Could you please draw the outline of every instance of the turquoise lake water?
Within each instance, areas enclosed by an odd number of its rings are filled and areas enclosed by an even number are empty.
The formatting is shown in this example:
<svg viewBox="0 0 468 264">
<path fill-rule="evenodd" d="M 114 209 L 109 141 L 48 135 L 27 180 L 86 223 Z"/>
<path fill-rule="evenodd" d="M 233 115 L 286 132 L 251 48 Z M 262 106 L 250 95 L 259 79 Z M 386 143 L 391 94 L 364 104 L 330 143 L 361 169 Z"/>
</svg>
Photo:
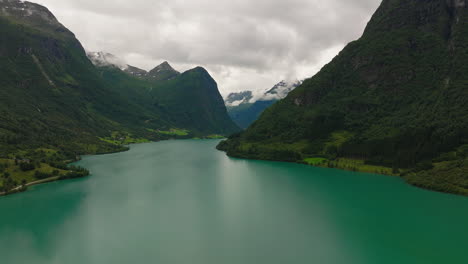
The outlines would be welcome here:
<svg viewBox="0 0 468 264">
<path fill-rule="evenodd" d="M 33 187 L 26 193 L 0 198 L 0 263 L 69 264 L 118 264 L 122 263 L 199 264 L 435 264 L 468 263 L 468 198 L 422 190 L 405 184 L 400 178 L 319 168 L 296 164 L 232 159 L 214 149 L 218 140 L 182 140 L 133 145 L 130 151 L 121 153 L 86 157 L 77 164 L 91 170 L 93 176 L 83 179 L 58 182 Z"/>
</svg>

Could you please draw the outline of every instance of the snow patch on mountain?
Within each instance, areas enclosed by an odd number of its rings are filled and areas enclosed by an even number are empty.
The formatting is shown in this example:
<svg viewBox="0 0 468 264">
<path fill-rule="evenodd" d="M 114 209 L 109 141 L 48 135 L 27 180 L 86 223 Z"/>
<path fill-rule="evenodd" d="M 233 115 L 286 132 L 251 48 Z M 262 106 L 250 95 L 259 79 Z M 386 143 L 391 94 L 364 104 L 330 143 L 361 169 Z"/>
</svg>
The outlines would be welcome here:
<svg viewBox="0 0 468 264">
<path fill-rule="evenodd" d="M 253 91 L 244 91 L 230 94 L 225 98 L 225 102 L 227 106 L 233 107 L 238 106 L 244 104 L 252 104 L 258 101 L 277 101 L 283 99 L 292 91 L 297 87 L 302 84 L 303 81 L 300 80 L 286 81 L 283 80 L 277 84 L 273 87 L 269 89 L 264 90 L 255 94 Z"/>
<path fill-rule="evenodd" d="M 227 106 L 233 106 L 231 107 L 242 105 L 240 104 L 248 103 L 253 97 L 253 95 L 251 91 L 244 91 L 242 92 L 236 93 L 232 93 L 228 95 L 225 99 L 225 102 Z"/>
<path fill-rule="evenodd" d="M 104 52 L 87 52 L 88 57 L 95 66 L 101 67 L 108 66 L 112 66 L 118 68 L 123 71 L 127 70 L 129 67 L 129 65 L 125 63 L 125 61 L 112 54 Z"/>
<path fill-rule="evenodd" d="M 254 98 L 252 99 L 255 101 L 266 101 L 279 100 L 283 99 L 292 91 L 297 87 L 302 84 L 303 81 L 298 80 L 290 81 L 285 81 L 283 80 L 272 88 L 263 93 L 260 97 Z"/>
</svg>

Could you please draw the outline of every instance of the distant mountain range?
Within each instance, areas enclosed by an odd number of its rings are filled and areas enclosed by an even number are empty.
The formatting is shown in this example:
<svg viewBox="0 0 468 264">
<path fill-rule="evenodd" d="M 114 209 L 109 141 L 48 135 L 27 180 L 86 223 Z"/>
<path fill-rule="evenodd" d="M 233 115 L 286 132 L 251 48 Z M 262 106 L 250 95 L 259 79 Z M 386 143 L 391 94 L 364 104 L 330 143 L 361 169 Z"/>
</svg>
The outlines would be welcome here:
<svg viewBox="0 0 468 264">
<path fill-rule="evenodd" d="M 246 91 L 230 94 L 226 97 L 225 102 L 229 115 L 236 124 L 242 128 L 246 128 L 258 118 L 263 111 L 277 101 L 286 97 L 288 93 L 301 84 L 303 81 L 281 81 L 273 87 L 265 91 L 259 96 L 254 96 L 252 91 Z M 137 78 L 148 81 L 167 81 L 178 77 L 181 74 L 173 68 L 168 62 L 164 62 L 148 72 L 142 69 L 129 65 L 123 60 L 112 54 L 105 52 L 88 52 L 87 55 L 96 67 L 101 68 L 109 67 L 118 69 Z"/>
<path fill-rule="evenodd" d="M 118 68 L 123 71 L 133 76 L 138 78 L 156 81 L 164 81 L 173 78 L 177 77 L 181 73 L 177 71 L 166 61 L 156 67 L 148 72 L 144 70 L 137 67 L 126 64 L 123 60 L 112 54 L 105 52 L 87 52 L 87 55 L 94 65 L 98 67 L 104 67 L 109 66 Z"/>
<path fill-rule="evenodd" d="M 251 125 L 254 121 L 258 119 L 262 112 L 267 108 L 276 102 L 286 97 L 288 93 L 293 90 L 303 82 L 298 80 L 293 82 L 282 81 L 270 89 L 264 92 L 259 96 L 254 96 L 252 91 L 246 91 L 230 94 L 225 98 L 225 102 L 229 114 L 233 120 L 237 124 L 242 128 L 246 128 Z"/>
<path fill-rule="evenodd" d="M 166 61 L 156 67 L 149 72 L 127 64 L 121 59 L 112 54 L 104 52 L 88 52 L 87 55 L 100 72 L 104 79 L 108 81 L 110 86 L 115 87 L 121 87 L 121 90 L 126 91 L 131 87 L 144 87 L 144 90 L 148 91 L 153 104 L 160 113 L 160 118 L 165 119 L 177 127 L 187 129 L 197 134 L 207 135 L 212 134 L 216 134 L 227 135 L 239 129 L 226 114 L 226 109 L 224 105 L 216 83 L 206 70 L 200 67 L 192 69 L 181 74 L 177 71 Z M 129 98 L 133 94 L 127 94 Z"/>
</svg>

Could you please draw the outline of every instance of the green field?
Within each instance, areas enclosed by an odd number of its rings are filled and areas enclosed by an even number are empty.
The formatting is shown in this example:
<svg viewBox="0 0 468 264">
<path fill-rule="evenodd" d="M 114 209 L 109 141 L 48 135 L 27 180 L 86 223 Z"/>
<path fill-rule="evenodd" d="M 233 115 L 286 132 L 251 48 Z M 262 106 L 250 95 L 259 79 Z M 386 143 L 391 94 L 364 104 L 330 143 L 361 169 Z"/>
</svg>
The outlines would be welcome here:
<svg viewBox="0 0 468 264">
<path fill-rule="evenodd" d="M 340 158 L 333 160 L 329 160 L 325 158 L 318 157 L 308 158 L 302 160 L 309 165 L 321 167 L 335 168 L 340 169 L 353 171 L 357 171 L 367 173 L 379 174 L 390 175 L 396 175 L 392 168 L 382 166 L 372 165 L 366 164 L 364 160 L 353 159 L 345 158 Z"/>
<path fill-rule="evenodd" d="M 131 133 L 115 131 L 111 133 L 111 137 L 99 138 L 103 141 L 111 144 L 120 146 L 121 145 L 125 145 L 141 143 L 147 143 L 151 141 L 149 140 L 144 138 L 134 137 Z"/>
<path fill-rule="evenodd" d="M 7 168 L 2 169 L 0 180 L 0 187 L 4 187 L 5 175 L 6 172 L 12 180 L 17 184 L 14 185 L 20 185 L 24 181 L 27 183 L 33 182 L 39 180 L 34 176 L 37 170 L 42 173 L 51 174 L 56 170 L 61 175 L 65 175 L 68 171 L 55 168 L 51 167 L 49 164 L 41 163 L 34 169 L 29 171 L 25 171 L 21 170 L 20 166 L 15 164 L 15 161 L 11 159 L 0 159 L 0 163 L 3 167 Z"/>
<path fill-rule="evenodd" d="M 210 135 L 206 136 L 206 139 L 224 139 L 225 137 L 221 135 Z"/>
<path fill-rule="evenodd" d="M 190 132 L 189 130 L 173 128 L 167 131 L 165 131 L 157 130 L 156 133 L 157 133 L 165 135 L 174 136 L 188 136 Z"/>
<path fill-rule="evenodd" d="M 309 165 L 316 166 L 327 163 L 328 161 L 328 159 L 324 158 L 317 157 L 315 158 L 307 158 L 303 160 Z"/>
</svg>

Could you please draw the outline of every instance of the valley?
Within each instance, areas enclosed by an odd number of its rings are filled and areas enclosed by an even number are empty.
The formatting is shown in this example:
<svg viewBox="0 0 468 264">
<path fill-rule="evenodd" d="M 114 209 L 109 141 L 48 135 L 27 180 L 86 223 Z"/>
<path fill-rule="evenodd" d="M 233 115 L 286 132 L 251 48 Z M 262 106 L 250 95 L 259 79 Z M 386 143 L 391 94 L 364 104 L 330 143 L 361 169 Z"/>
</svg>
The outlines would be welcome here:
<svg viewBox="0 0 468 264">
<path fill-rule="evenodd" d="M 226 136 L 240 130 L 230 119 L 216 83 L 204 68 L 198 67 L 179 74 L 166 61 L 149 72 L 122 63 L 117 57 L 107 53 L 87 53 L 71 31 L 64 27 L 48 9 L 37 4 L 15 0 L 6 0 L 0 2 L 0 76 L 0 157 L 6 161 L 0 164 L 6 166 L 16 159 L 27 159 L 34 163 L 68 170 L 67 163 L 78 160 L 81 155 L 109 153 L 126 150 L 128 144 L 179 138 L 197 138 Z M 37 177 L 23 176 L 14 173 L 1 179 L 2 193 L 39 179 Z M 42 155 L 40 149 L 48 149 L 54 156 Z"/>
</svg>

